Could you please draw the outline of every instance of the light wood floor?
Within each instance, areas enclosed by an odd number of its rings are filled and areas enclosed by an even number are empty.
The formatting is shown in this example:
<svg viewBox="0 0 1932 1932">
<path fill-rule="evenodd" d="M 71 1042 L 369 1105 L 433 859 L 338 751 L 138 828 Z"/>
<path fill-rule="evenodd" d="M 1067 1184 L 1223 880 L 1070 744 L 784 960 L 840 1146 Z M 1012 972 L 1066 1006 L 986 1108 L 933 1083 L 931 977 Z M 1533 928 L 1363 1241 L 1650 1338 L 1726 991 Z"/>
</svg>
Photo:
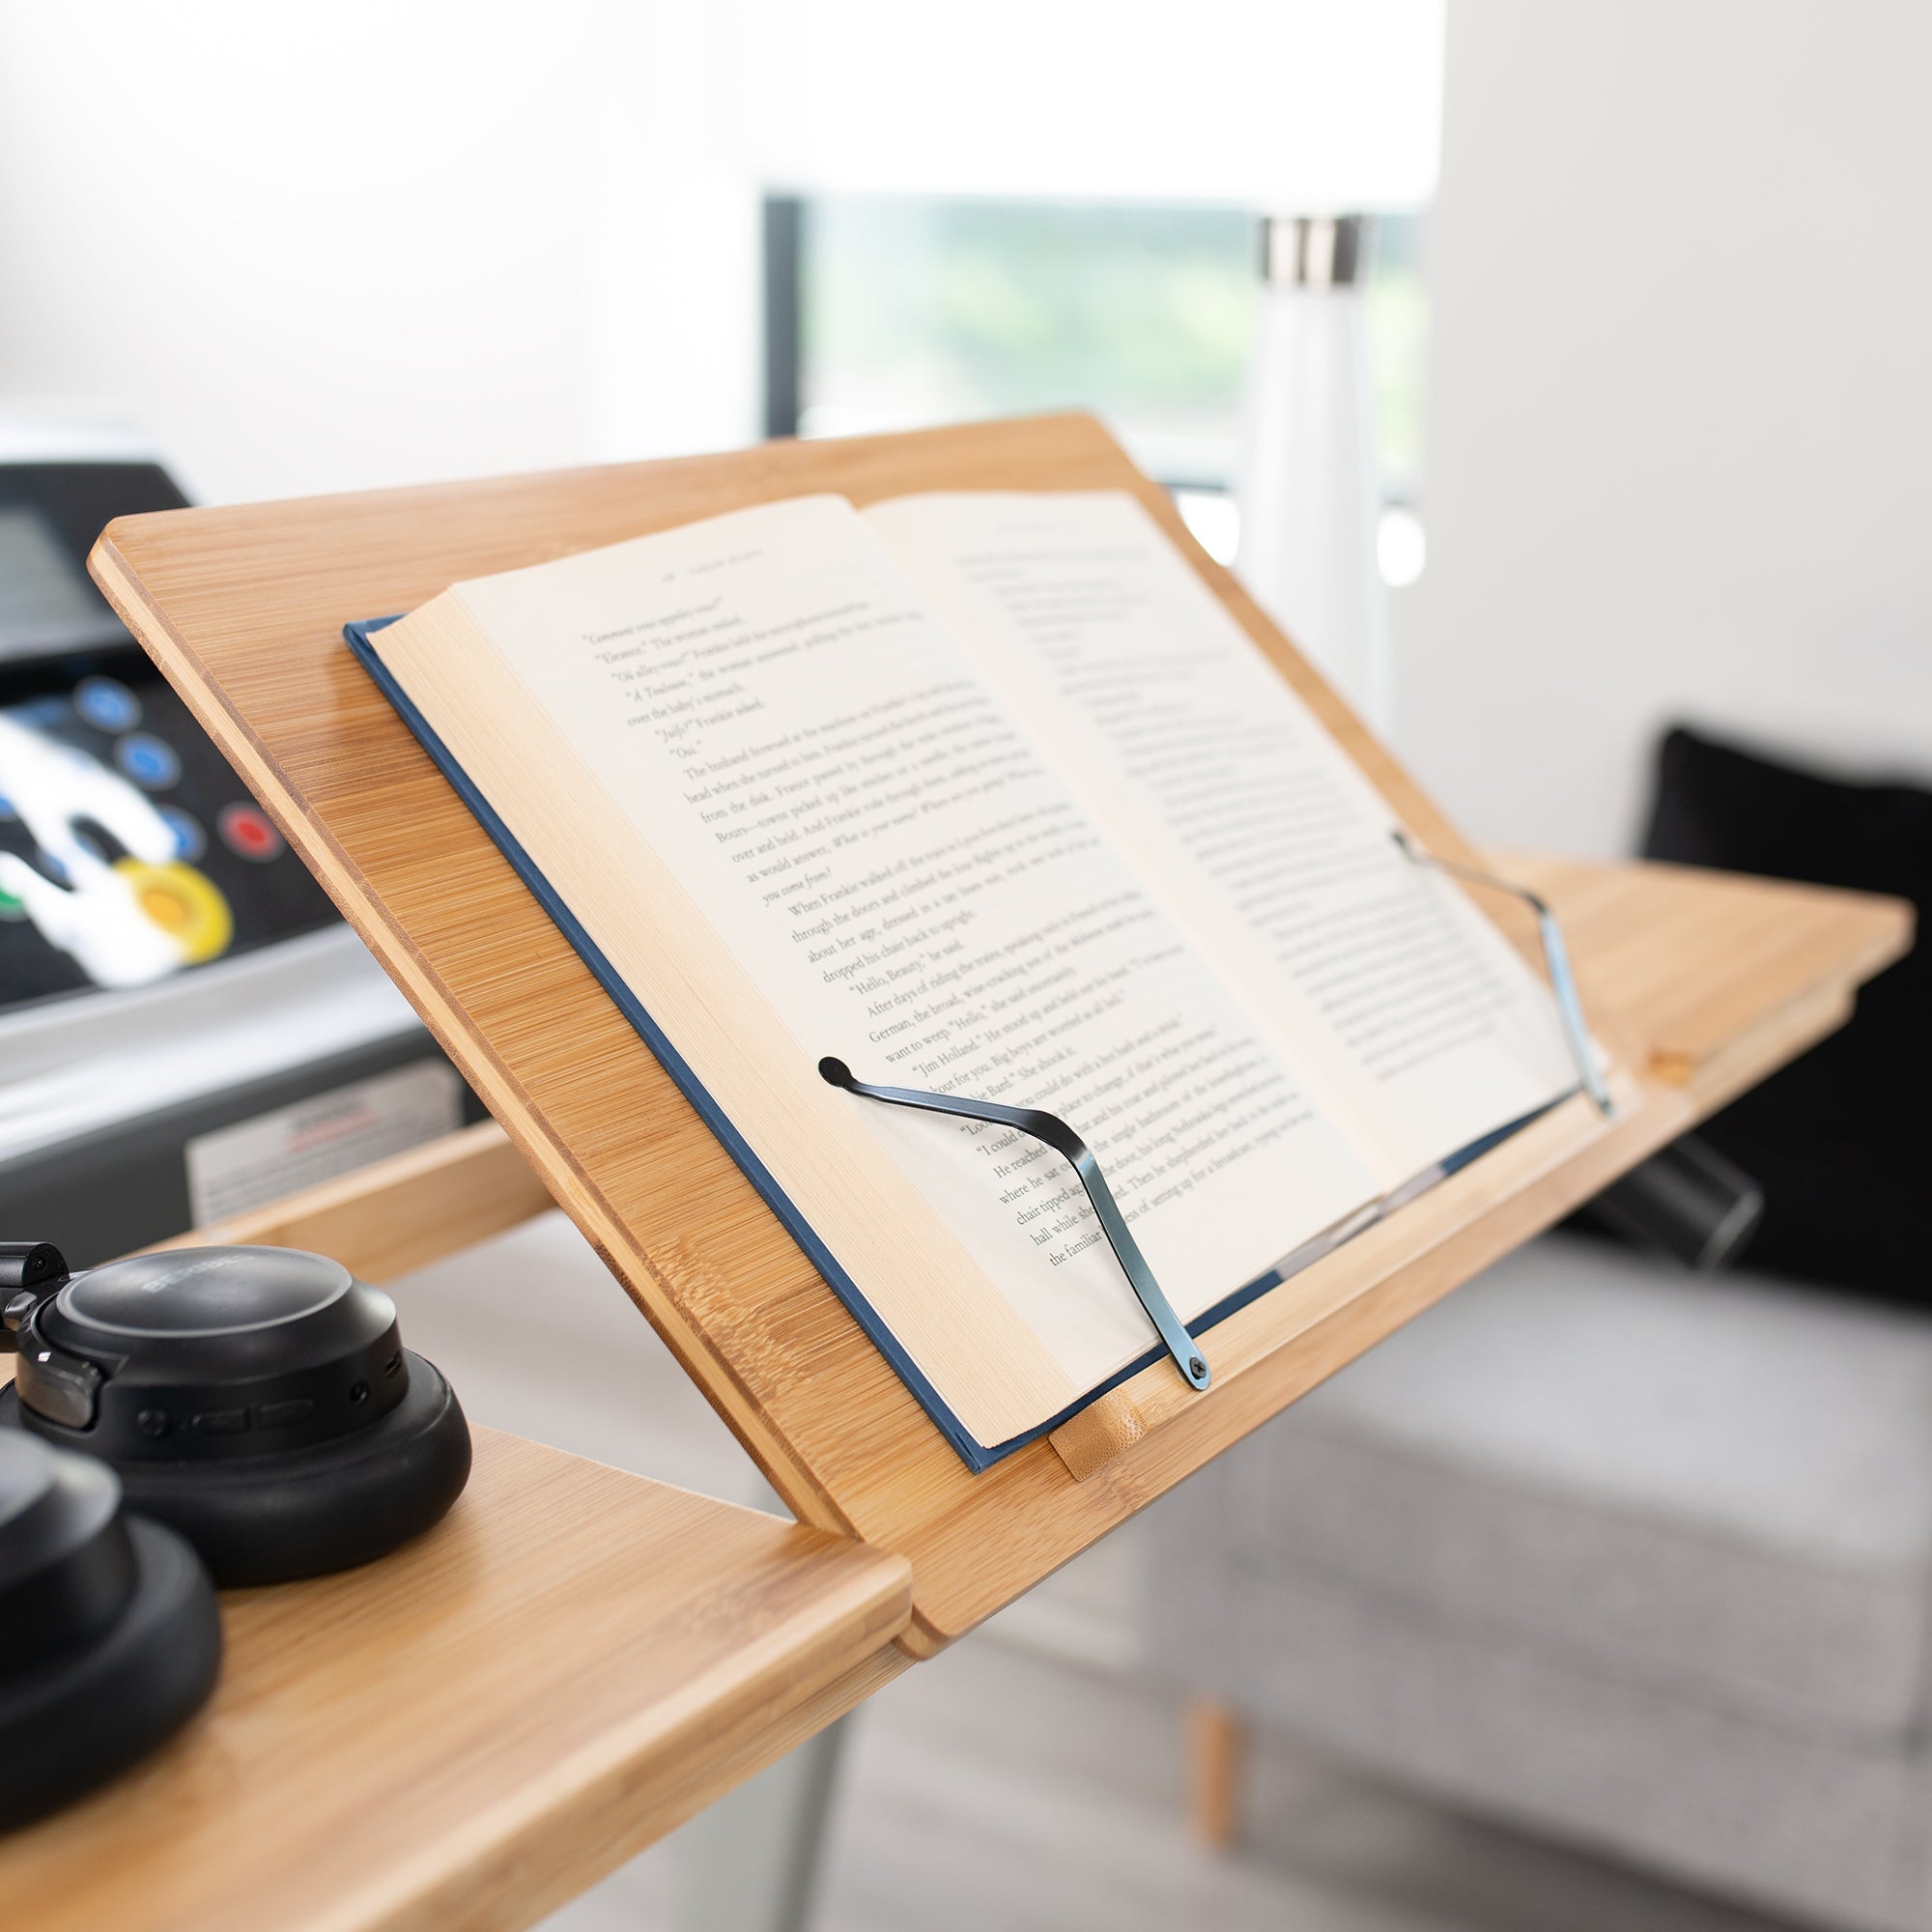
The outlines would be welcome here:
<svg viewBox="0 0 1932 1932">
<path fill-rule="evenodd" d="M 814 1932 L 1771 1932 L 1775 1922 L 1596 1861 L 1449 1814 L 1269 1740 L 1254 1762 L 1248 1831 L 1237 1854 L 1212 1858 L 1191 1845 L 1182 1819 L 1179 1710 L 1140 1665 L 1129 1605 L 1143 1553 L 1131 1524 L 969 1639 L 895 1682 L 858 1715 L 841 1771 Z M 751 1502 L 766 1493 L 750 1463 L 567 1223 L 554 1214 L 394 1286 L 406 1341 L 444 1368 L 471 1417 L 672 1482 Z M 692 1861 L 689 1827 L 558 1914 L 545 1932 L 671 1932 Z"/>
</svg>

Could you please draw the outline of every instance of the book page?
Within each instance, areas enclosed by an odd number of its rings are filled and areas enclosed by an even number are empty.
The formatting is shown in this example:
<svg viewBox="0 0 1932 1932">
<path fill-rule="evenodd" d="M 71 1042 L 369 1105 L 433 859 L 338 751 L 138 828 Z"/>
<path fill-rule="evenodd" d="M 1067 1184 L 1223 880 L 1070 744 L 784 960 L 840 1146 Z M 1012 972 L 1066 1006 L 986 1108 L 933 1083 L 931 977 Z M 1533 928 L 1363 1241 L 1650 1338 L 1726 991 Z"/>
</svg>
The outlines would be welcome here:
<svg viewBox="0 0 1932 1932">
<path fill-rule="evenodd" d="M 1134 860 L 1161 901 L 1236 986 L 1265 1032 L 1292 1049 L 1385 1188 L 1573 1089 L 1577 1081 L 1548 989 L 1455 884 L 1405 858 L 1392 840 L 1395 814 L 1133 497 L 1108 493 L 925 495 L 876 505 L 865 515 L 945 616 L 982 672 L 1032 728 L 1089 810 Z"/>
<path fill-rule="evenodd" d="M 601 839 L 596 822 L 559 830 L 543 809 L 565 791 L 543 765 L 579 763 L 614 816 L 647 844 L 782 1028 L 788 1049 L 761 1047 L 757 1076 L 842 1133 L 857 1117 L 874 1158 L 897 1164 L 1065 1374 L 1071 1400 L 1148 1350 L 1155 1337 L 1064 1160 L 1024 1137 L 878 1105 L 824 1086 L 815 1063 L 835 1054 L 864 1079 L 970 1094 L 1056 1111 L 1091 1142 L 1158 1279 L 1184 1320 L 1225 1297 L 1375 1192 L 1371 1178 L 1277 1048 L 1259 1032 L 841 497 L 781 502 L 455 588 L 454 597 L 515 680 L 507 709 L 555 729 L 526 779 L 504 767 L 475 732 L 451 746 L 626 980 L 655 970 L 624 930 L 621 876 L 603 888 L 582 869 Z M 949 1307 L 910 1305 L 894 1280 L 866 1279 L 854 1277 L 950 1402 L 921 1323 L 971 1327 L 971 1282 L 957 1282 Z M 461 728 L 462 701 L 427 674 L 414 617 L 373 641 L 433 725 Z M 816 1184 L 807 1151 L 747 1118 L 736 1123 L 809 1216 Z M 724 1096 L 746 1092 L 745 1068 L 704 1064 L 668 1014 L 654 1013 L 702 1081 Z M 747 1012 L 745 1041 L 773 1037 Z"/>
</svg>

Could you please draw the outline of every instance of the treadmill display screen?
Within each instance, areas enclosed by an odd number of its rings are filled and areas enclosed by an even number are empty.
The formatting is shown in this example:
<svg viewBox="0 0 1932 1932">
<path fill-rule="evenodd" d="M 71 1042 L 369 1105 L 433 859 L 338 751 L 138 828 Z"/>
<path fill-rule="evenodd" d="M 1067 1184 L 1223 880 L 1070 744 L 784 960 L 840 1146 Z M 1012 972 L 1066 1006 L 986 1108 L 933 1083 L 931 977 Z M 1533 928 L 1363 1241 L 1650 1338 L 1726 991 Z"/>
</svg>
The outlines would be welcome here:
<svg viewBox="0 0 1932 1932">
<path fill-rule="evenodd" d="M 101 647 L 120 641 L 126 636 L 113 613 L 44 514 L 29 504 L 0 502 L 0 662 Z"/>
<path fill-rule="evenodd" d="M 148 983 L 187 968 L 324 926 L 335 918 L 329 901 L 165 682 L 134 646 L 0 669 L 0 1009 L 59 993 Z M 43 641 L 61 614 L 57 592 L 34 594 L 36 636 Z M 6 603 L 0 601 L 0 641 L 7 638 Z M 0 508 L 0 523 L 23 513 Z M 20 538 L 0 530 L 0 546 Z"/>
</svg>

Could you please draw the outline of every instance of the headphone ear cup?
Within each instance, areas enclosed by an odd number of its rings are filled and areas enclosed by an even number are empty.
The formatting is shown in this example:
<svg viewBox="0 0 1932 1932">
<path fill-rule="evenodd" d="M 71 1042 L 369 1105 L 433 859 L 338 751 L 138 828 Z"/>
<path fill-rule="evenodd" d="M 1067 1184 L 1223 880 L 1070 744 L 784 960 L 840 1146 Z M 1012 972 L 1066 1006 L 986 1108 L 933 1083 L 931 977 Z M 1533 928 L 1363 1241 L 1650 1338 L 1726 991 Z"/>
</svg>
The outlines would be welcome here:
<svg viewBox="0 0 1932 1932">
<path fill-rule="evenodd" d="M 46 1539 L 38 1553 L 14 1551 L 0 1568 L 0 1589 L 19 1609 L 23 1593 L 39 1592 L 39 1642 L 23 1657 L 0 1653 L 0 1831 L 43 1815 L 128 1767 L 164 1742 L 199 1709 L 213 1690 L 223 1648 L 214 1590 L 194 1549 L 174 1531 L 121 1511 L 118 1494 L 106 1494 L 95 1532 L 64 1534 L 52 1567 Z M 88 1460 L 38 1445 L 8 1453 L 14 1494 L 43 1472 Z M 92 1482 L 113 1484 L 112 1475 L 100 1470 Z M 38 1470 L 25 1468 L 29 1456 L 42 1458 Z"/>
<path fill-rule="evenodd" d="M 304 1449 L 231 1463 L 126 1464 L 120 1470 L 130 1507 L 171 1526 L 194 1545 L 221 1588 L 274 1582 L 354 1567 L 384 1555 L 432 1526 L 447 1512 L 467 1483 L 472 1456 L 467 1421 L 450 1384 L 430 1362 L 407 1350 L 410 1386 L 400 1406 L 355 1435 Z"/>
<path fill-rule="evenodd" d="M 226 1462 L 149 1462 L 117 1463 L 129 1509 L 171 1527 L 196 1548 L 217 1584 L 224 1588 L 282 1581 L 345 1569 L 375 1559 L 429 1528 L 445 1514 L 467 1484 L 472 1457 L 468 1422 L 448 1382 L 429 1361 L 408 1350 L 409 1388 L 398 1406 L 356 1434 L 305 1448 Z M 18 1422 L 17 1399 L 11 1389 L 0 1393 L 0 1423 Z"/>
<path fill-rule="evenodd" d="M 220 1585 L 267 1584 L 348 1568 L 381 1556 L 438 1521 L 464 1488 L 471 1462 L 468 1426 L 450 1386 L 433 1365 L 404 1348 L 393 1300 L 329 1258 L 300 1250 L 242 1246 L 157 1250 L 62 1277 L 8 1304 L 18 1358 L 14 1386 L 0 1395 L 0 1417 L 63 1449 L 79 1450 L 119 1474 L 129 1509 L 169 1524 L 195 1546 Z"/>
</svg>

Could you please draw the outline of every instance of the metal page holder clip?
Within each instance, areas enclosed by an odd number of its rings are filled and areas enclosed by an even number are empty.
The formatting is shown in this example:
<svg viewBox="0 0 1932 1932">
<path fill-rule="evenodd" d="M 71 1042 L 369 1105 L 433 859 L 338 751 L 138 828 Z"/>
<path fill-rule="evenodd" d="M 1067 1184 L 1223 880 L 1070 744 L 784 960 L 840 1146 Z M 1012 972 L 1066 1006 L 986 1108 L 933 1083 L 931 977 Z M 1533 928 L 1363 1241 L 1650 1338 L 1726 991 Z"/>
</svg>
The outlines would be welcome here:
<svg viewBox="0 0 1932 1932">
<path fill-rule="evenodd" d="M 1123 1272 L 1183 1378 L 1196 1390 L 1207 1390 L 1212 1378 L 1207 1360 L 1163 1293 L 1130 1233 L 1093 1152 L 1068 1124 L 1051 1113 L 925 1091 L 875 1085 L 858 1080 L 842 1061 L 828 1057 L 818 1062 L 818 1070 L 829 1085 L 876 1101 L 1005 1126 L 1026 1134 L 1063 1155 L 1074 1169 Z"/>
<path fill-rule="evenodd" d="M 1582 1088 L 1604 1119 L 1613 1118 L 1614 1105 L 1598 1065 L 1561 931 L 1553 911 L 1541 895 L 1523 885 L 1426 851 L 1406 830 L 1396 829 L 1391 835 L 1397 846 L 1410 862 L 1516 897 L 1529 908 L 1536 917 L 1545 963 L 1568 1046 Z"/>
</svg>

